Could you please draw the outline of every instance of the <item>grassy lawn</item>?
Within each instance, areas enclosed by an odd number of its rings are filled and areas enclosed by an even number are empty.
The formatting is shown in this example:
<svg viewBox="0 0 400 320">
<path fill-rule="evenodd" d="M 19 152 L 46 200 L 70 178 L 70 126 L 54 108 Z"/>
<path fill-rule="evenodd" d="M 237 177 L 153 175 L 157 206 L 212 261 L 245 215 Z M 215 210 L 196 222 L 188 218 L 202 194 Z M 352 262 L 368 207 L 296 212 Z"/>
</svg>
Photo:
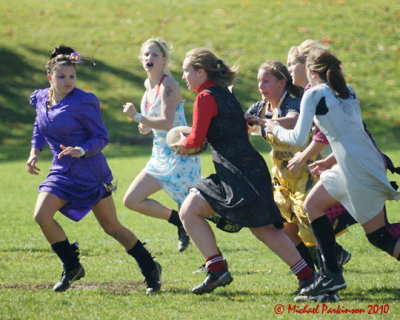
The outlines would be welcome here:
<svg viewBox="0 0 400 320">
<path fill-rule="evenodd" d="M 228 234 L 216 229 L 216 234 L 219 245 L 229 263 L 234 280 L 230 286 L 218 289 L 214 293 L 198 296 L 191 294 L 190 289 L 202 281 L 205 274 L 192 274 L 203 262 L 201 255 L 192 244 L 184 253 L 178 253 L 176 229 L 166 222 L 142 216 L 123 207 L 121 199 L 131 180 L 145 164 L 147 156 L 111 158 L 110 165 L 114 173 L 118 173 L 119 189 L 114 197 L 121 222 L 135 232 L 141 240 L 147 242 L 147 247 L 163 266 L 163 282 L 162 293 L 151 297 L 146 296 L 142 277 L 133 259 L 127 255 L 119 244 L 103 232 L 91 213 L 79 223 L 74 223 L 57 213 L 57 219 L 62 225 L 71 241 L 79 241 L 82 253 L 82 262 L 86 269 L 86 277 L 73 284 L 71 289 L 61 294 L 53 293 L 52 287 L 61 274 L 61 265 L 32 218 L 33 209 L 37 194 L 36 189 L 43 177 L 31 177 L 25 172 L 23 161 L 0 163 L 0 174 L 4 180 L 4 192 L 0 197 L 1 205 L 0 217 L 3 222 L 0 226 L 0 299 L 1 319 L 210 319 L 217 315 L 219 319 L 292 319 L 299 316 L 288 312 L 287 308 L 295 305 L 290 294 L 297 288 L 297 281 L 285 264 L 258 241 L 245 229 L 236 234 Z M 400 315 L 398 280 L 398 263 L 386 254 L 373 248 L 367 241 L 359 225 L 354 225 L 338 240 L 353 255 L 344 272 L 348 287 L 341 295 L 341 302 L 326 304 L 331 308 L 363 309 L 367 311 L 369 305 L 389 305 L 390 313 L 386 315 L 351 316 L 350 319 L 368 319 L 381 318 L 394 319 Z M 399 204 L 389 203 L 390 221 L 400 221 Z M 205 154 L 202 159 L 205 176 L 212 171 L 210 155 Z M 174 207 L 172 202 L 162 191 L 154 196 L 164 203 Z M 348 317 L 335 314 L 318 314 L 323 319 L 342 319 Z M 280 316 L 274 314 L 276 304 L 282 304 L 287 310 Z M 43 176 L 50 167 L 49 161 L 45 160 L 40 163 Z M 308 307 L 316 307 L 323 308 L 323 304 L 310 303 Z M 307 314 L 306 318 L 315 319 L 315 315 Z M 306 305 L 297 303 L 299 309 Z"/>
<path fill-rule="evenodd" d="M 270 58 L 285 61 L 289 48 L 310 37 L 329 45 L 343 62 L 347 80 L 355 89 L 361 101 L 364 119 L 381 149 L 400 165 L 400 115 L 398 108 L 400 89 L 400 3 L 395 0 L 331 0 L 267 1 L 261 0 L 217 1 L 171 0 L 137 1 L 121 0 L 52 1 L 36 0 L 2 0 L 0 5 L 0 177 L 3 190 L 0 197 L 0 319 L 292 319 L 300 317 L 287 309 L 294 306 L 292 293 L 297 287 L 296 279 L 287 267 L 245 229 L 234 235 L 216 230 L 217 241 L 229 263 L 234 280 L 228 287 L 218 289 L 210 295 L 194 296 L 189 290 L 203 280 L 204 274 L 191 274 L 204 262 L 193 244 L 183 253 L 177 252 L 177 230 L 165 222 L 142 216 L 123 207 L 122 198 L 131 181 L 143 167 L 150 154 L 150 143 L 137 140 L 137 126 L 127 121 L 121 110 L 124 101 L 132 101 L 138 106 L 143 92 L 144 72 L 137 58 L 142 42 L 151 37 L 162 37 L 173 46 L 171 69 L 176 80 L 181 79 L 181 64 L 186 52 L 195 47 L 209 47 L 230 64 L 240 64 L 239 80 L 234 90 L 244 109 L 260 98 L 257 89 L 256 72 L 259 65 Z M 49 151 L 44 151 L 39 165 L 42 170 L 40 177 L 29 176 L 25 169 L 25 162 L 29 152 L 34 110 L 29 105 L 29 96 L 34 89 L 48 87 L 44 66 L 53 47 L 60 44 L 70 45 L 97 63 L 78 67 L 78 86 L 97 95 L 101 101 L 103 116 L 112 141 L 105 151 L 119 188 L 114 198 L 121 222 L 135 232 L 163 267 L 163 293 L 150 297 L 146 296 L 142 277 L 135 263 L 114 240 L 104 234 L 91 213 L 81 223 L 74 223 L 58 214 L 57 219 L 65 229 L 71 241 L 79 241 L 87 276 L 73 285 L 72 289 L 62 294 L 53 294 L 52 287 L 61 274 L 61 266 L 32 218 L 38 187 L 50 168 Z M 312 303 L 308 307 L 319 307 L 319 313 L 303 315 L 308 319 L 398 319 L 400 315 L 398 279 L 399 262 L 372 247 L 367 241 L 360 226 L 356 225 L 339 238 L 339 242 L 354 255 L 343 272 L 349 288 L 341 294 L 341 302 L 328 304 L 332 308 L 362 309 L 368 312 L 370 305 L 378 307 L 389 306 L 389 314 L 321 314 L 323 305 Z M 191 118 L 191 107 L 195 94 L 188 91 L 180 80 L 189 122 Z M 400 203 L 388 203 L 390 222 L 400 221 Z M 202 155 L 202 168 L 204 177 L 213 171 L 210 154 Z M 251 139 L 255 146 L 268 159 L 267 148 L 260 139 Z M 170 206 L 175 206 L 162 191 L 153 197 Z M 275 313 L 274 309 L 280 303 L 286 308 L 280 316 Z M 390 179 L 399 181 L 398 177 L 390 175 Z"/>
</svg>

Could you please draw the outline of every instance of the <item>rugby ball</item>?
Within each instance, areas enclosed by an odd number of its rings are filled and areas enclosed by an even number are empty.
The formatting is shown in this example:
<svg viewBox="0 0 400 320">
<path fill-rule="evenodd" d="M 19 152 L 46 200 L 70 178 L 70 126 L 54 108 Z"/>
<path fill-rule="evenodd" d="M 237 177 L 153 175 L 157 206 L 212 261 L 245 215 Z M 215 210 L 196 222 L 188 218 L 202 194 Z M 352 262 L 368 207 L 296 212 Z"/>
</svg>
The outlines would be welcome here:
<svg viewBox="0 0 400 320">
<path fill-rule="evenodd" d="M 185 126 L 180 126 L 172 128 L 168 133 L 167 132 L 166 139 L 167 145 L 175 152 L 176 148 L 170 146 L 172 145 L 179 141 L 181 137 L 181 133 L 182 131 L 185 136 L 189 135 L 191 131 L 191 127 Z M 196 156 L 200 154 L 206 150 L 208 144 L 206 140 L 202 146 L 198 148 L 188 149 L 188 156 Z"/>
</svg>

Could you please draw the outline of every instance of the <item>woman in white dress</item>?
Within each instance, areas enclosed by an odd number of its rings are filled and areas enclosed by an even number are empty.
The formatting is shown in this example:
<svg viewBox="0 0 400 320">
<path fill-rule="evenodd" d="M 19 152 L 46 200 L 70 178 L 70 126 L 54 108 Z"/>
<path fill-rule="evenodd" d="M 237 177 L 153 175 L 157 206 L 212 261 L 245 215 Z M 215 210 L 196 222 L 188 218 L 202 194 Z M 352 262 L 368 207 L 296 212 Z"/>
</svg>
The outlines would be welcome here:
<svg viewBox="0 0 400 320">
<path fill-rule="evenodd" d="M 186 157 L 177 155 L 168 146 L 166 142 L 166 134 L 171 128 L 186 125 L 186 120 L 184 112 L 184 105 L 178 84 L 168 73 L 168 49 L 164 41 L 160 39 L 149 39 L 142 44 L 140 59 L 148 77 L 145 82 L 146 90 L 141 103 L 141 113 L 137 112 L 133 103 L 127 102 L 124 106 L 124 112 L 129 117 L 139 123 L 139 132 L 146 135 L 152 131 L 154 135 L 152 154 L 146 166 L 133 181 L 126 193 L 123 201 L 124 205 L 133 210 L 152 217 L 167 220 L 178 228 L 178 250 L 182 253 L 187 247 L 190 240 L 182 225 L 177 211 L 166 207 L 149 196 L 162 189 L 176 202 L 179 208 L 188 194 L 188 190 L 201 179 L 200 157 Z"/>
<path fill-rule="evenodd" d="M 331 225 L 323 210 L 340 201 L 353 217 L 362 225 L 370 243 L 398 259 L 400 251 L 400 242 L 398 238 L 389 233 L 385 225 L 383 208 L 386 200 L 400 200 L 400 193 L 393 189 L 387 177 L 383 159 L 364 130 L 359 102 L 351 88 L 346 85 L 341 69 L 341 62 L 329 50 L 317 48 L 311 51 L 306 63 L 308 79 L 312 87 L 304 95 L 301 103 L 299 120 L 293 130 L 287 130 L 275 123 L 268 125 L 267 131 L 277 136 L 280 140 L 296 145 L 302 145 L 306 140 L 313 121 L 326 136 L 332 148 L 332 155 L 323 160 L 318 161 L 311 165 L 315 174 L 320 175 L 321 179 L 310 192 L 304 204 L 305 209 L 311 222 L 311 228 L 327 264 L 327 270 L 311 285 L 303 289 L 300 293 L 310 297 L 347 288 L 344 278 L 335 258 L 334 233 Z"/>
</svg>

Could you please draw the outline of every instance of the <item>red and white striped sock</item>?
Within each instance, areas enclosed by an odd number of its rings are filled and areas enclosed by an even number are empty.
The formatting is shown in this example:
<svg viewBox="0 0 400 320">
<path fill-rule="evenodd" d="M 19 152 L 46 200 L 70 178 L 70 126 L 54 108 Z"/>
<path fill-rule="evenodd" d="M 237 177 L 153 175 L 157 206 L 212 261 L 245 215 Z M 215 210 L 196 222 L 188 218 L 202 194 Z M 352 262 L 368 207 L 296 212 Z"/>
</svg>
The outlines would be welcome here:
<svg viewBox="0 0 400 320">
<path fill-rule="evenodd" d="M 206 259 L 206 266 L 209 272 L 222 272 L 226 269 L 226 265 L 224 261 L 223 256 L 219 254 L 217 254 Z"/>
<path fill-rule="evenodd" d="M 307 264 L 304 260 L 305 259 L 302 259 L 292 266 L 291 267 L 292 272 L 297 276 L 298 280 L 303 280 L 311 278 L 313 276 L 313 272 L 314 272 Z"/>
</svg>

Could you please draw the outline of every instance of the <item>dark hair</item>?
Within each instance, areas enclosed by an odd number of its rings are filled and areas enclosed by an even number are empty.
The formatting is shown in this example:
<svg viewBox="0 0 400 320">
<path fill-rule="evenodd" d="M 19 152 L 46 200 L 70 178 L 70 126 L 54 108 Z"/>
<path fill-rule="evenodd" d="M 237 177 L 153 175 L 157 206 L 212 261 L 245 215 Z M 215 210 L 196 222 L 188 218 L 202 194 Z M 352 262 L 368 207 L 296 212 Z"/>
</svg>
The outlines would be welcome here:
<svg viewBox="0 0 400 320">
<path fill-rule="evenodd" d="M 207 74 L 207 78 L 215 83 L 215 85 L 222 87 L 227 87 L 233 84 L 236 79 L 236 74 L 238 69 L 237 65 L 231 68 L 222 60 L 217 58 L 215 54 L 210 50 L 206 48 L 197 48 L 193 49 L 187 53 L 185 59 L 188 59 L 190 65 L 196 70 L 200 69 L 204 69 Z"/>
<path fill-rule="evenodd" d="M 277 60 L 268 60 L 268 61 L 264 63 L 259 67 L 259 71 L 262 70 L 265 72 L 267 72 L 271 73 L 274 77 L 280 80 L 285 79 L 286 83 L 285 89 L 291 94 L 296 96 L 301 97 L 303 93 L 303 89 L 300 87 L 294 85 L 292 79 L 292 78 L 286 66 L 281 62 Z"/>
<path fill-rule="evenodd" d="M 53 52 L 51 53 L 50 58 L 51 59 L 57 56 L 58 55 L 69 55 L 76 51 L 73 48 L 62 45 L 59 46 L 54 48 Z"/>
<path fill-rule="evenodd" d="M 307 57 L 306 64 L 307 68 L 311 71 L 315 72 L 319 75 L 322 80 L 327 81 L 332 90 L 335 92 L 338 97 L 345 99 L 349 98 L 350 92 L 348 88 L 342 72 L 341 65 L 341 61 L 334 55 L 329 50 L 321 48 L 313 48 Z"/>
<path fill-rule="evenodd" d="M 62 45 L 61 45 L 57 47 L 55 47 L 50 56 L 50 60 L 47 62 L 46 67 L 48 73 L 50 73 L 55 66 L 60 64 L 65 65 L 76 65 L 74 64 L 69 56 L 76 51 L 73 48 Z"/>
</svg>

